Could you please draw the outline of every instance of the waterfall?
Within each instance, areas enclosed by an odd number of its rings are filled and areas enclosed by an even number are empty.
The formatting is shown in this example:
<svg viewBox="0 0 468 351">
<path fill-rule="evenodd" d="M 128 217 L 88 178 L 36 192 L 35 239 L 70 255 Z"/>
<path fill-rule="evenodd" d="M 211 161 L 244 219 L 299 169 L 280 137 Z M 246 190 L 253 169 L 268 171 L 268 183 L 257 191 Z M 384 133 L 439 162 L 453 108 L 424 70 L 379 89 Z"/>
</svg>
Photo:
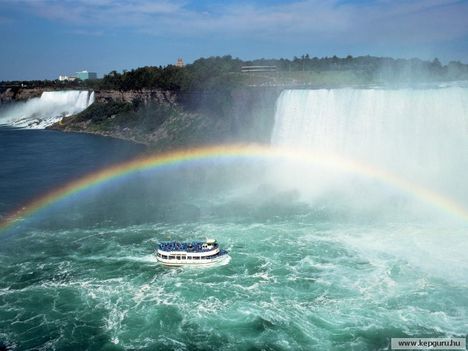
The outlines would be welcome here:
<svg viewBox="0 0 468 351">
<path fill-rule="evenodd" d="M 84 110 L 94 102 L 94 92 L 73 90 L 68 91 L 53 91 L 43 92 L 40 98 L 32 98 L 25 102 L 15 103 L 4 108 L 0 113 L 0 125 L 6 125 L 20 128 L 37 129 L 42 129 L 59 121 L 64 117 L 78 113 Z"/>
<path fill-rule="evenodd" d="M 450 194 L 462 201 L 468 200 L 468 184 L 465 179 L 468 166 L 468 88 L 456 87 L 426 89 L 351 89 L 289 90 L 283 91 L 278 100 L 274 128 L 271 141 L 273 145 L 309 149 L 318 152 L 337 154 L 342 157 L 365 163 L 391 172 L 412 181 Z"/>
</svg>

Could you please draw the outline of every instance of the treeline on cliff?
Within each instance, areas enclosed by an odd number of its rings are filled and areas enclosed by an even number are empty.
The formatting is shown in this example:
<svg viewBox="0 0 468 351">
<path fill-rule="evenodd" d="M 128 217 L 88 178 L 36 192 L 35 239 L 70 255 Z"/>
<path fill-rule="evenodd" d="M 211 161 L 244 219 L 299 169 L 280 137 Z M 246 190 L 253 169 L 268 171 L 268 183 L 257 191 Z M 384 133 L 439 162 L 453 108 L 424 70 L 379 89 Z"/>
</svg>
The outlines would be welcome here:
<svg viewBox="0 0 468 351">
<path fill-rule="evenodd" d="M 431 61 L 426 61 L 418 59 L 398 59 L 368 56 L 353 57 L 349 56 L 341 58 L 336 56 L 319 58 L 306 55 L 290 59 L 261 59 L 246 61 L 229 56 L 201 58 L 183 67 L 177 67 L 173 65 L 161 66 L 147 66 L 121 72 L 113 71 L 107 74 L 101 79 L 90 81 L 79 81 L 69 82 L 49 81 L 3 82 L 2 85 L 17 85 L 41 87 L 51 86 L 66 88 L 78 87 L 98 90 L 107 89 L 123 91 L 149 89 L 157 89 L 186 92 L 237 87 L 244 85 L 316 84 L 333 84 L 403 82 L 419 82 L 468 79 L 468 66 L 458 61 L 453 61 L 444 66 L 437 58 Z M 276 66 L 276 72 L 253 72 L 245 73 L 241 72 L 241 67 L 250 65 L 271 66 Z"/>
</svg>

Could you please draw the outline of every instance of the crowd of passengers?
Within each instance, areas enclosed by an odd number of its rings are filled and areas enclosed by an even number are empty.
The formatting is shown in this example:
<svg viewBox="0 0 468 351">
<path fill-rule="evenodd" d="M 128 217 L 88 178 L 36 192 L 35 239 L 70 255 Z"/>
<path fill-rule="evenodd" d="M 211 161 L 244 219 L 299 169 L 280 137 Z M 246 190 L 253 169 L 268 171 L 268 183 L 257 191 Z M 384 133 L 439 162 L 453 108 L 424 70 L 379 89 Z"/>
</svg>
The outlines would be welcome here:
<svg viewBox="0 0 468 351">
<path fill-rule="evenodd" d="M 177 251 L 198 252 L 209 251 L 213 249 L 204 249 L 202 248 L 203 242 L 196 242 L 196 241 L 188 243 L 183 243 L 172 241 L 173 242 L 168 242 L 160 243 L 159 245 L 159 249 L 163 251 Z M 215 244 L 216 248 L 217 244 Z"/>
</svg>

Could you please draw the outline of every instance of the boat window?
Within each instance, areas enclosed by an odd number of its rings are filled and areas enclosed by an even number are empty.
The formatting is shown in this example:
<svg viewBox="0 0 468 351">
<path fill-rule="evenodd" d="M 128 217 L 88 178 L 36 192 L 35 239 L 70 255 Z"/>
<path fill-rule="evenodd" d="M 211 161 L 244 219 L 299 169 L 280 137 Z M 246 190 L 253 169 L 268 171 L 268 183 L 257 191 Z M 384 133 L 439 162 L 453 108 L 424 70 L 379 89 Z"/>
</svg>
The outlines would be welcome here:
<svg viewBox="0 0 468 351">
<path fill-rule="evenodd" d="M 177 256 L 177 259 L 180 260 L 181 258 L 181 256 Z"/>
<path fill-rule="evenodd" d="M 193 258 L 196 260 L 200 259 L 200 257 L 196 256 Z"/>
<path fill-rule="evenodd" d="M 182 259 L 185 260 L 186 258 L 186 256 L 182 256 Z"/>
<path fill-rule="evenodd" d="M 167 259 L 167 255 L 162 255 L 163 260 L 164 259 Z"/>
<path fill-rule="evenodd" d="M 189 260 L 193 258 L 190 256 L 188 256 L 187 259 L 189 259 Z"/>
<path fill-rule="evenodd" d="M 169 256 L 169 259 L 175 259 L 175 256 Z"/>
</svg>

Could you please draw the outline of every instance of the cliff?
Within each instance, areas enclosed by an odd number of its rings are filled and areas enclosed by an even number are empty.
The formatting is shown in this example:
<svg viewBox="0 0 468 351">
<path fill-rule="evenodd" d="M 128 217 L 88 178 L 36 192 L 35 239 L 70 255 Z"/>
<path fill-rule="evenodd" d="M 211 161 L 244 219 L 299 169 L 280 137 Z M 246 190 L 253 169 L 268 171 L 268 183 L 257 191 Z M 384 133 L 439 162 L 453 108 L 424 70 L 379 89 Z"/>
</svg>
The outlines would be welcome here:
<svg viewBox="0 0 468 351">
<path fill-rule="evenodd" d="M 31 98 L 40 97 L 42 92 L 51 90 L 50 89 L 40 88 L 32 88 L 10 87 L 0 88 L 0 103 L 6 103 L 10 102 L 27 100 Z"/>
<path fill-rule="evenodd" d="M 68 132 L 82 132 L 114 137 L 148 145 L 150 148 L 165 149 L 196 145 L 231 142 L 269 142 L 274 121 L 275 103 L 281 91 L 277 88 L 244 87 L 233 89 L 194 92 L 182 94 L 171 91 L 151 90 L 121 92 L 110 90 L 95 91 L 95 103 L 79 114 L 65 118 L 49 128 Z"/>
</svg>

